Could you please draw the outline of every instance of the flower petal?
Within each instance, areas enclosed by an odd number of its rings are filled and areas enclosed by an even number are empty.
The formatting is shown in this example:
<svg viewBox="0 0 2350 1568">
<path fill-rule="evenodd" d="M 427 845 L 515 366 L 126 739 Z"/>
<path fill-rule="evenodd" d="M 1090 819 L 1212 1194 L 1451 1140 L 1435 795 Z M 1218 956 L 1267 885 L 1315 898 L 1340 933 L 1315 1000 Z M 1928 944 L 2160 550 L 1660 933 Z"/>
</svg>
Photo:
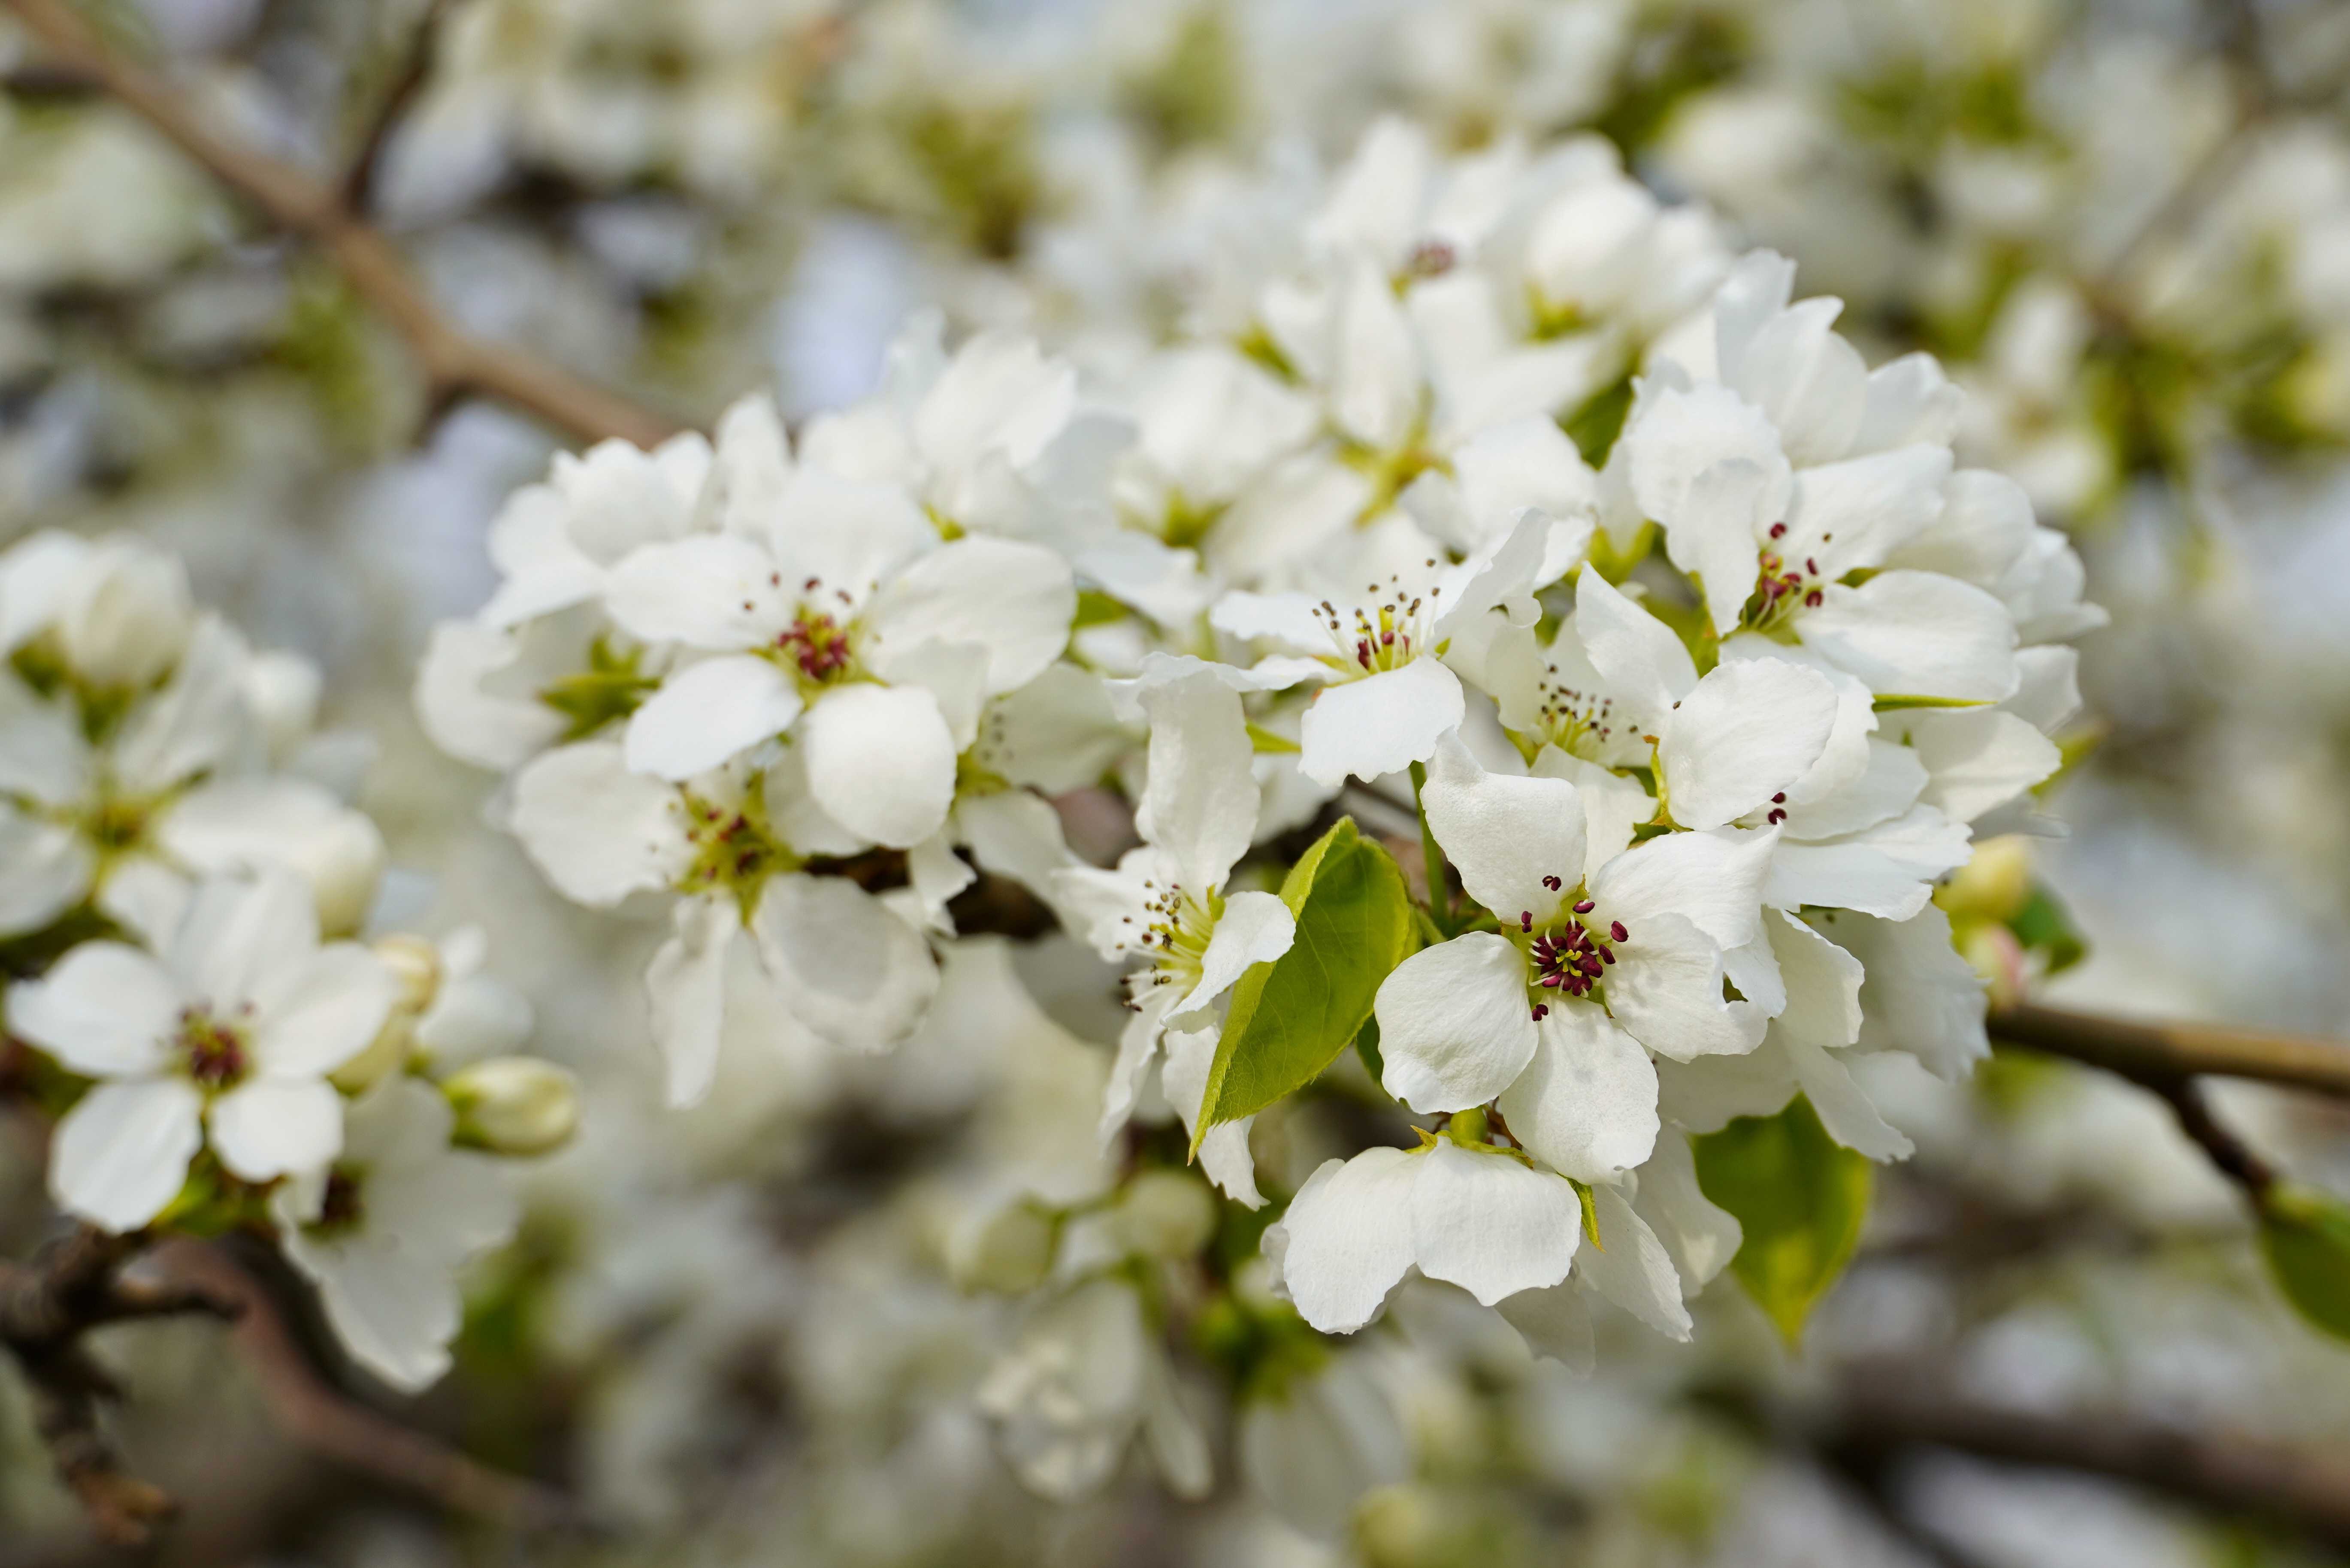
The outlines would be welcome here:
<svg viewBox="0 0 2350 1568">
<path fill-rule="evenodd" d="M 1145 789 L 1136 825 L 1142 836 L 1173 859 L 1178 882 L 1201 901 L 1221 887 L 1252 840 L 1260 796 L 1253 771 L 1253 749 L 1238 694 L 1208 674 L 1194 672 L 1144 688 L 1139 696 L 1150 725 Z"/>
<path fill-rule="evenodd" d="M 1581 882 L 1585 866 L 1586 812 L 1574 785 L 1555 777 L 1517 777 L 1486 772 L 1453 732 L 1440 741 L 1420 797 L 1430 827 L 1471 898 L 1509 924 L 1528 914 L 1536 927 L 1548 926 L 1567 892 Z"/>
<path fill-rule="evenodd" d="M 1535 1050 L 1536 1030 L 1531 1014 L 1526 959 L 1513 944 L 1497 934 L 1465 935 L 1408 957 L 1381 984 L 1374 1003 L 1380 1032 L 1384 1088 L 1414 1110 L 1428 1113 L 1460 1110 L 1492 1099 L 1518 1077 Z"/>
<path fill-rule="evenodd" d="M 1584 650 L 1628 722 L 1653 732 L 1663 729 L 1675 704 L 1695 689 L 1699 678 L 1688 649 L 1664 623 L 1620 592 L 1596 570 L 1587 566 L 1578 576 L 1574 628 Z"/>
<path fill-rule="evenodd" d="M 721 1042 L 726 961 L 735 936 L 743 929 L 739 913 L 731 898 L 692 898 L 680 900 L 672 910 L 672 933 L 655 953 L 645 973 L 652 1035 L 665 1063 L 667 1103 L 673 1108 L 694 1106 L 706 1096 L 714 1078 Z"/>
<path fill-rule="evenodd" d="M 771 660 L 749 655 L 732 655 L 705 659 L 672 675 L 629 718 L 624 736 L 625 761 L 629 771 L 680 782 L 721 765 L 740 752 L 786 731 L 801 711 L 802 701 L 795 682 Z"/>
<path fill-rule="evenodd" d="M 1817 762 L 1834 729 L 1839 707 L 1835 688 L 1819 672 L 1778 659 L 1742 659 L 1723 663 L 1704 677 L 1668 719 L 1659 756 L 1672 818 L 1685 828 L 1704 829 L 1721 826 L 1783 794 Z"/>
<path fill-rule="evenodd" d="M 1278 1229 L 1286 1239 L 1279 1267 L 1286 1289 L 1305 1322 L 1324 1333 L 1353 1333 L 1368 1322 L 1415 1261 L 1411 1203 L 1421 1157 L 1401 1149 L 1376 1146 L 1347 1160 L 1327 1159 L 1295 1194 Z"/>
<path fill-rule="evenodd" d="M 921 557 L 880 588 L 865 610 L 871 643 L 867 655 L 876 671 L 891 680 L 889 661 L 897 648 L 929 641 L 974 645 L 985 649 L 984 692 L 991 697 L 1014 691 L 1040 674 L 1066 647 L 1076 609 L 1076 590 L 1070 566 L 1061 556 L 1038 545 L 995 538 L 972 537 L 947 544 Z"/>
<path fill-rule="evenodd" d="M 330 1162 L 342 1147 L 342 1099 L 332 1086 L 321 1080 L 292 1080 L 257 1076 L 212 1102 L 207 1116 L 212 1146 L 230 1172 L 247 1181 L 264 1181 L 293 1173 L 317 1170 Z"/>
<path fill-rule="evenodd" d="M 1592 1189 L 1600 1244 L 1579 1254 L 1577 1273 L 1602 1294 L 1668 1337 L 1686 1342 L 1693 1326 L 1683 1300 L 1679 1276 L 1663 1243 L 1616 1188 L 1599 1185 Z"/>
<path fill-rule="evenodd" d="M 1201 960 L 1201 977 L 1192 990 L 1170 1010 L 1168 1021 L 1172 1028 L 1196 1027 L 1204 1012 L 1253 965 L 1278 959 L 1291 948 L 1295 935 L 1295 919 L 1286 904 L 1276 894 L 1244 890 L 1229 895 Z"/>
<path fill-rule="evenodd" d="M 1731 1261 L 1742 1241 L 1741 1221 L 1706 1198 L 1698 1180 L 1689 1137 L 1677 1127 L 1659 1138 L 1653 1156 L 1640 1168 L 1634 1208 L 1665 1246 L 1681 1277 L 1685 1292 L 1698 1291 Z"/>
<path fill-rule="evenodd" d="M 396 1000 L 399 987 L 390 969 L 373 952 L 355 943 L 334 943 L 270 975 L 256 994 L 253 1049 L 258 1070 L 266 1076 L 285 1078 L 319 1075 L 331 1072 L 367 1047 L 380 1031 Z"/>
<path fill-rule="evenodd" d="M 1584 1289 L 1571 1281 L 1553 1287 L 1519 1293 L 1496 1303 L 1497 1312 L 1518 1332 L 1530 1353 L 1559 1361 L 1575 1376 L 1589 1376 L 1595 1362 L 1592 1326 Z"/>
<path fill-rule="evenodd" d="M 8 990 L 7 1029 L 78 1073 L 104 1077 L 145 1074 L 162 1064 L 165 1043 L 178 1027 L 180 1011 L 189 999 L 175 978 L 149 954 L 122 943 L 99 940 L 77 945 L 41 979 L 18 982 Z"/>
<path fill-rule="evenodd" d="M 1427 1277 L 1458 1284 L 1488 1306 L 1521 1291 L 1553 1286 L 1566 1279 L 1581 1234 L 1581 1205 L 1573 1186 L 1558 1176 L 1534 1170 L 1504 1155 L 1478 1153 L 1441 1139 L 1427 1151 L 1410 1193 L 1410 1221 L 1416 1262 Z"/>
<path fill-rule="evenodd" d="M 1816 922 L 1828 937 L 1860 961 L 1866 973 L 1860 998 L 1864 1019 L 1858 1047 L 1864 1050 L 1898 1049 L 1911 1053 L 1939 1078 L 1960 1082 L 1989 1051 L 1984 1024 L 1984 982 L 1953 948 L 1949 919 L 1939 907 L 1929 903 L 1913 919 L 1900 923 L 1836 911 L 1820 915 Z"/>
<path fill-rule="evenodd" d="M 2013 693 L 2021 680 L 2015 659 L 2016 630 L 2004 605 L 1980 588 L 1934 573 L 1899 570 L 1879 573 L 1856 588 L 1835 583 L 1824 590 L 1824 604 L 1797 617 L 1795 628 L 1804 646 L 1818 650 L 1866 682 L 1876 694 L 1969 702 L 1996 702 Z"/>
<path fill-rule="evenodd" d="M 818 806 L 849 830 L 887 847 L 907 848 L 935 833 L 944 821 L 954 794 L 958 748 L 935 696 L 920 686 L 889 687 L 860 682 L 826 693 L 806 714 L 797 742 L 805 751 L 808 787 Z"/>
<path fill-rule="evenodd" d="M 95 869 L 93 857 L 82 839 L 66 828 L 32 816 L 0 800 L 0 938 L 39 929 L 57 919 L 89 892 Z"/>
<path fill-rule="evenodd" d="M 1747 1002 L 1724 1000 L 1722 952 L 1712 940 L 1678 914 L 1652 914 L 1632 929 L 1632 940 L 1616 946 L 1617 962 L 1605 972 L 1605 1001 L 1617 1023 L 1652 1052 L 1681 1062 L 1703 1055 L 1737 1055 L 1752 1050 L 1762 1039 L 1767 1021 L 1762 1011 Z"/>
<path fill-rule="evenodd" d="M 751 926 L 769 971 L 785 989 L 793 1010 L 816 1033 L 852 1049 L 877 1050 L 900 1040 L 917 1025 L 938 989 L 938 970 L 922 938 L 871 895 L 844 877 L 778 877 L 766 888 Z"/>
<path fill-rule="evenodd" d="M 515 778 L 511 826 L 531 859 L 565 897 L 592 907 L 610 907 L 635 891 L 671 886 L 688 869 L 692 853 L 685 833 L 684 805 L 674 786 L 628 770 L 619 743 L 590 741 L 556 749 L 531 761 Z"/>
<path fill-rule="evenodd" d="M 1499 1106 L 1514 1137 L 1553 1169 L 1585 1181 L 1606 1181 L 1648 1159 L 1658 1137 L 1658 1075 L 1646 1052 L 1596 1003 L 1561 996 L 1538 1025 L 1540 1042 L 1525 1071 L 1501 1096 Z"/>
<path fill-rule="evenodd" d="M 248 1002 L 259 1002 L 265 989 L 317 948 L 318 932 L 309 888 L 299 877 L 282 870 L 270 870 L 255 877 L 214 876 L 201 881 L 173 938 L 166 961 L 186 989 L 219 1013 L 234 1012 Z"/>
<path fill-rule="evenodd" d="M 605 592 L 606 609 L 623 629 L 644 641 L 681 643 L 691 648 L 733 651 L 765 645 L 791 623 L 800 585 L 783 576 L 779 563 L 762 545 L 735 535 L 710 534 L 645 545 L 629 552 L 612 570 Z"/>
<path fill-rule="evenodd" d="M 1719 828 L 1711 832 L 1665 834 L 1638 845 L 1605 865 L 1588 887 L 1601 920 L 1626 923 L 1637 942 L 1642 922 L 1659 914 L 1682 917 L 1725 949 L 1744 946 L 1759 934 L 1761 900 L 1779 837 L 1775 830 L 1754 832 Z"/>
<path fill-rule="evenodd" d="M 192 1085 L 176 1078 L 151 1078 L 100 1084 L 77 1102 L 59 1123 L 52 1143 L 48 1182 L 50 1193 L 61 1208 L 113 1232 L 130 1231 L 150 1222 L 182 1189 L 190 1160 L 202 1142 L 200 1096 Z"/>
<path fill-rule="evenodd" d="M 1420 657 L 1399 669 L 1323 689 L 1305 712 L 1301 732 L 1303 772 L 1317 783 L 1335 789 L 1351 775 L 1367 782 L 1431 756 L 1440 736 L 1460 725 L 1466 709 L 1461 685 L 1452 671 L 1433 657 Z"/>
</svg>

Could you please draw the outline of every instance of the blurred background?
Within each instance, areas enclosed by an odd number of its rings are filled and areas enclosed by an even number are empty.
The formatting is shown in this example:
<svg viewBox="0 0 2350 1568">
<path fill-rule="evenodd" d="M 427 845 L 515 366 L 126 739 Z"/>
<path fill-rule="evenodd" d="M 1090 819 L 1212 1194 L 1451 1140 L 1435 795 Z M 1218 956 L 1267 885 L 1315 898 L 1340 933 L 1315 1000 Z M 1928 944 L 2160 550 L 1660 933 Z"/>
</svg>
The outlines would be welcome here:
<svg viewBox="0 0 2350 1568">
<path fill-rule="evenodd" d="M 1863 1252 L 1794 1357 L 1733 1290 L 1709 1291 L 1694 1345 L 1607 1337 L 1590 1380 L 1439 1334 L 1367 1357 L 1402 1419 L 1412 1480 L 1375 1495 L 1347 1545 L 1301 1535 L 1229 1479 L 1202 1504 L 1170 1501 L 1137 1461 L 1085 1501 L 1033 1498 L 997 1455 L 973 1393 L 1018 1329 L 1006 1303 L 952 1285 L 929 1214 L 972 1141 L 1000 1136 L 1007 1067 L 935 1042 L 861 1062 L 757 1042 L 698 1111 L 661 1112 L 637 978 L 656 935 L 564 907 L 480 814 L 490 782 L 424 741 L 409 694 L 428 629 L 488 593 L 487 521 L 560 439 L 507 407 L 432 399 L 406 345 L 314 248 L 281 234 L 88 80 L 47 64 L 0 7 L 0 545 L 40 526 L 130 531 L 187 556 L 202 598 L 326 669 L 328 719 L 373 742 L 364 804 L 386 827 L 408 920 L 489 929 L 494 962 L 536 1005 L 536 1045 L 588 1080 L 588 1134 L 534 1174 L 522 1241 L 481 1267 L 453 1376 L 412 1405 L 371 1386 L 297 1319 L 277 1354 L 443 1447 L 558 1491 L 586 1526 L 530 1529 L 536 1494 L 459 1492 L 343 1459 L 271 1366 L 200 1323 L 119 1331 L 128 1450 L 188 1508 L 153 1561 L 423 1568 L 472 1563 L 1678 1564 L 2262 1565 L 2350 1561 L 2350 1462 L 2333 1459 L 2334 1526 L 2261 1511 L 2198 1466 L 2206 1451 L 2350 1453 L 2350 1352 L 2292 1318 L 2262 1277 L 2240 1201 L 2150 1096 L 2090 1072 L 2002 1056 L 1962 1091 L 1918 1081 L 1901 1105 L 1919 1158 L 1884 1175 Z M 2074 540 L 2114 623 L 2082 648 L 2091 732 L 2055 805 L 2071 836 L 2017 846 L 1949 898 L 1983 968 L 2029 981 L 2000 941 L 2030 861 L 2088 948 L 2045 994 L 2104 1010 L 2350 1033 L 2350 5 L 2316 0 L 105 0 L 80 7 L 117 50 L 166 71 L 221 133 L 353 187 L 447 314 L 690 426 L 763 387 L 795 418 L 870 392 L 900 319 L 935 301 L 956 328 L 1016 324 L 1105 379 L 1173 331 L 1176 298 L 1212 300 L 1220 267 L 1303 213 L 1377 114 L 1410 113 L 1451 147 L 1600 132 L 1660 196 L 1707 202 L 1741 241 L 1783 250 L 1873 358 L 1930 349 L 1970 393 L 1960 459 L 2008 471 Z M 105 1562 L 54 1480 L 13 1381 L 0 1377 L 0 1568 Z M 2350 1116 L 2321 1102 L 2227 1085 L 2221 1114 L 2297 1178 L 2350 1193 Z M 1854 1396 L 1879 1367 L 1928 1368 L 2022 1441 L 1965 1440 Z M 0 1239 L 16 1251 L 44 1220 L 37 1148 L 0 1138 Z M 1109 1039 L 1107 991 L 1039 992 L 1076 1039 Z M 2092 1462 L 2137 1433 L 2146 1463 Z"/>
</svg>

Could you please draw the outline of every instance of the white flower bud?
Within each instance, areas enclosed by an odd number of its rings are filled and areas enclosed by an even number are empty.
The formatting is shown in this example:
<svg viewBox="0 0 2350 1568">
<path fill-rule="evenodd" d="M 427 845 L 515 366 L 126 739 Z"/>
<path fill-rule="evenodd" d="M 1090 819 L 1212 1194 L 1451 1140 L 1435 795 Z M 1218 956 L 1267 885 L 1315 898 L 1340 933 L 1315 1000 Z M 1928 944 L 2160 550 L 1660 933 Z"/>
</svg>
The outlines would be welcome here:
<svg viewBox="0 0 2350 1568">
<path fill-rule="evenodd" d="M 541 1058 L 510 1055 L 477 1063 L 446 1080 L 442 1088 L 458 1116 L 457 1141 L 505 1155 L 525 1157 L 547 1154 L 558 1149 L 576 1134 L 580 1114 L 578 1084 L 572 1073 Z"/>
<path fill-rule="evenodd" d="M 1035 1201 L 1024 1200 L 1000 1207 L 958 1228 L 948 1240 L 948 1272 L 959 1288 L 968 1291 L 989 1291 L 1014 1294 L 1030 1291 L 1042 1282 L 1052 1267 L 1059 1226 L 1055 1215 Z"/>
<path fill-rule="evenodd" d="M 1183 1171 L 1163 1168 L 1143 1172 L 1133 1180 L 1118 1204 L 1115 1218 L 1121 1239 L 1131 1251 L 1144 1256 L 1170 1259 L 1193 1256 L 1215 1232 L 1216 1200 L 1202 1182 Z"/>
<path fill-rule="evenodd" d="M 91 553 L 60 604 L 56 628 L 61 653 L 74 674 L 96 688 L 144 687 L 161 678 L 184 651 L 193 623 L 192 601 L 184 571 L 178 559 L 130 543 L 109 543 Z"/>
<path fill-rule="evenodd" d="M 256 652 L 244 667 L 244 682 L 247 702 L 262 727 L 271 756 L 282 763 L 288 758 L 315 727 L 322 684 L 318 670 L 308 660 L 290 652 Z"/>
<path fill-rule="evenodd" d="M 328 826 L 295 847 L 301 869 L 312 884 L 322 933 L 328 938 L 358 931 L 374 900 L 385 863 L 385 846 L 374 822 L 358 811 L 346 811 Z"/>
<path fill-rule="evenodd" d="M 329 1081 L 345 1095 L 357 1096 L 404 1065 L 414 1045 L 414 1030 L 418 1015 L 432 1005 L 440 984 L 439 951 L 424 938 L 397 933 L 371 943 L 373 953 L 392 974 L 399 988 L 397 1001 L 378 1034 L 366 1049 L 329 1075 Z"/>
</svg>

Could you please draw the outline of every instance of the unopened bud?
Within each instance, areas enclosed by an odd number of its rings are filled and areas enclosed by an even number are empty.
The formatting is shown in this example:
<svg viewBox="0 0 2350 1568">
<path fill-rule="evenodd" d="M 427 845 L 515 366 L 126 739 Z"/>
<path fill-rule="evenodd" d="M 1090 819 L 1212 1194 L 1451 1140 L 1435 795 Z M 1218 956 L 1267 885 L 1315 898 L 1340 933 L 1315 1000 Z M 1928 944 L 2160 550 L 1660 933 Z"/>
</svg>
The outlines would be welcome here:
<svg viewBox="0 0 2350 1568">
<path fill-rule="evenodd" d="M 2004 922 L 2018 914 L 2030 899 L 2033 888 L 2032 857 L 2027 840 L 2019 835 L 1991 838 L 1978 845 L 1970 860 L 1934 894 L 1935 902 L 1957 920 L 1971 919 Z"/>
<path fill-rule="evenodd" d="M 1060 1225 L 1054 1212 L 1031 1199 L 1004 1205 L 958 1228 L 948 1240 L 947 1259 L 950 1276 L 962 1290 L 1022 1293 L 1040 1284 L 1052 1269 Z"/>
<path fill-rule="evenodd" d="M 578 1085 L 571 1072 L 541 1058 L 510 1055 L 480 1062 L 448 1078 L 442 1086 L 457 1116 L 456 1142 L 505 1155 L 525 1157 L 549 1154 L 568 1142 L 577 1130 L 580 1114 Z"/>
<path fill-rule="evenodd" d="M 433 1000 L 440 980 L 439 956 L 432 944 L 421 938 L 401 934 L 385 937 L 371 944 L 371 950 L 393 977 L 397 987 L 394 1006 L 369 1046 L 329 1074 L 329 1081 L 346 1095 L 357 1096 L 406 1064 L 413 1048 L 415 1022 Z"/>
<path fill-rule="evenodd" d="M 441 956 L 435 944 L 421 936 L 400 933 L 380 938 L 370 945 L 373 952 L 392 972 L 401 987 L 399 1005 L 412 1013 L 420 1014 L 431 1007 L 438 992 L 442 976 Z"/>
<path fill-rule="evenodd" d="M 1204 1184 L 1193 1176 L 1170 1168 L 1146 1171 L 1134 1178 L 1115 1211 L 1120 1237 L 1133 1252 L 1153 1258 L 1175 1259 L 1194 1256 L 1214 1235 L 1217 1203 Z"/>
<path fill-rule="evenodd" d="M 59 645 L 69 668 L 83 680 L 99 688 L 143 687 L 161 678 L 182 655 L 194 622 L 194 610 L 184 567 L 174 556 L 127 542 L 109 542 L 92 551 L 59 609 L 57 625 Z"/>
</svg>

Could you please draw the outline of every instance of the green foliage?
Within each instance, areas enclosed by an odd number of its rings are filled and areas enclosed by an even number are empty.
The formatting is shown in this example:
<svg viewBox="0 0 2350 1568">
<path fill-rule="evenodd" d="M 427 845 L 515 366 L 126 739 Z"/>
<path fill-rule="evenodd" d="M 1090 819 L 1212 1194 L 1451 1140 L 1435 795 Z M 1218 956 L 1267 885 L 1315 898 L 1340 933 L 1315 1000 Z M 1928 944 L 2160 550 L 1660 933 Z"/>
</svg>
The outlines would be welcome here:
<svg viewBox="0 0 2350 1568">
<path fill-rule="evenodd" d="M 1164 157 L 1191 147 L 1228 141 L 1239 130 L 1246 110 L 1242 80 L 1243 63 L 1229 17 L 1221 5 L 1208 4 L 1196 7 L 1177 25 L 1163 58 L 1127 79 L 1120 91 L 1123 107 L 1143 128 L 1155 149 Z"/>
<path fill-rule="evenodd" d="M 2005 922 L 2025 950 L 2044 955 L 2046 974 L 2052 975 L 2078 963 L 2087 953 L 2087 945 L 2072 922 L 2069 913 L 2044 885 L 2035 883 L 2026 902 Z"/>
<path fill-rule="evenodd" d="M 1633 398 L 1632 378 L 1628 373 L 1615 383 L 1595 394 L 1560 421 L 1563 430 L 1575 443 L 1586 462 L 1595 468 L 1604 465 L 1627 418 Z"/>
<path fill-rule="evenodd" d="M 1699 1182 L 1708 1199 L 1740 1220 L 1744 1238 L 1731 1267 L 1751 1297 L 1775 1324 L 1792 1349 L 1798 1344 L 1806 1317 L 1846 1267 L 1858 1238 L 1871 1190 L 1871 1168 L 1866 1158 L 1833 1142 L 1806 1099 L 1799 1096 L 1774 1116 L 1736 1118 L 1721 1131 L 1692 1139 Z"/>
<path fill-rule="evenodd" d="M 2261 1219 L 2261 1246 L 2275 1282 L 2290 1303 L 2313 1326 L 2335 1338 L 2350 1340 L 2350 1206 L 2324 1192 L 2306 1187 L 2280 1184 L 2263 1198 Z"/>
<path fill-rule="evenodd" d="M 1296 940 L 1280 960 L 1253 966 L 1239 981 L 1208 1080 L 1198 1130 L 1253 1114 L 1310 1082 L 1357 1038 L 1370 1015 L 1378 987 L 1415 945 L 1414 907 L 1400 870 L 1384 848 L 1361 838 L 1352 818 L 1343 818 L 1304 855 L 1285 878 L 1280 894 L 1296 919 Z"/>
</svg>

